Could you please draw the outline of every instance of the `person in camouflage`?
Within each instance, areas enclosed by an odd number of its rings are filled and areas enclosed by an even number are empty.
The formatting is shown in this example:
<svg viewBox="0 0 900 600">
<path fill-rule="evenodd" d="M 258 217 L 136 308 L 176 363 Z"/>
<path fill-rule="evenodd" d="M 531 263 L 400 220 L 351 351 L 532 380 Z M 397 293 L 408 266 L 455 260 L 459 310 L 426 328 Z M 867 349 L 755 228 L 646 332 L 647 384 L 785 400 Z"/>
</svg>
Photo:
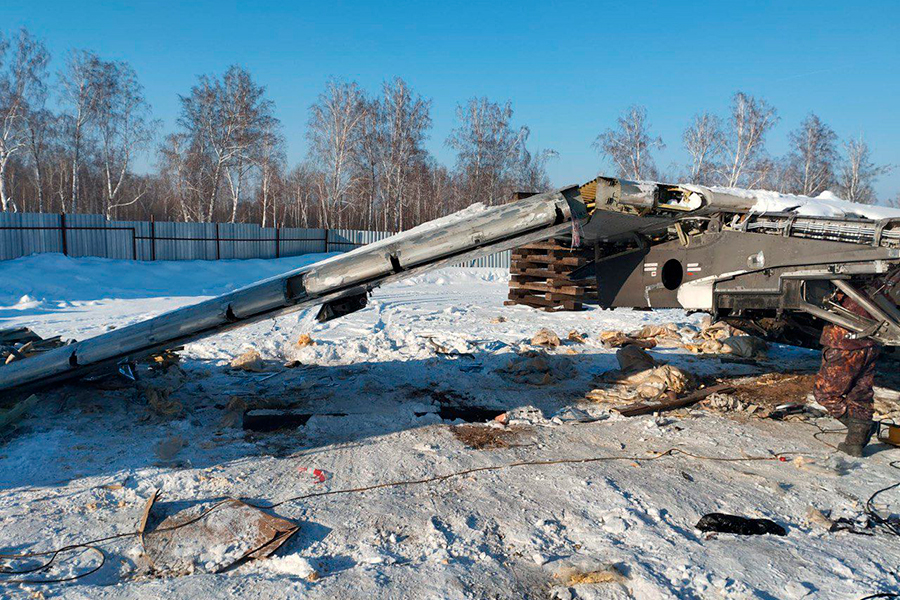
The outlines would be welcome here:
<svg viewBox="0 0 900 600">
<path fill-rule="evenodd" d="M 831 415 L 841 421 L 848 428 L 845 440 L 837 446 L 839 450 L 853 456 L 862 456 L 863 449 L 870 440 L 875 430 L 875 425 L 872 420 L 874 409 L 874 374 L 881 347 L 871 338 L 857 339 L 851 338 L 851 332 L 839 326 L 828 324 L 824 327 L 820 341 L 823 347 L 822 364 L 815 380 L 814 395 L 817 402 L 826 408 Z M 843 307 L 858 315 L 870 318 L 867 312 L 857 303 L 841 294 L 837 299 Z"/>
</svg>

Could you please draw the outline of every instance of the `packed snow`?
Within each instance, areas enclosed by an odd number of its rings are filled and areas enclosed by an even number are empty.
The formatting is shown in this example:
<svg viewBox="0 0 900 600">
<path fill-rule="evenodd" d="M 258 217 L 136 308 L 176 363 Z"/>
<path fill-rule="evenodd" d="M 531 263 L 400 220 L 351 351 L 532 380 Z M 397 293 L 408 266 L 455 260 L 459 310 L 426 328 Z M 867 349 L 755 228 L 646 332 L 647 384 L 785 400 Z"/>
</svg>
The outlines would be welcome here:
<svg viewBox="0 0 900 600">
<path fill-rule="evenodd" d="M 675 311 L 590 310 L 560 314 L 504 305 L 508 276 L 503 270 L 451 268 L 377 289 L 365 309 L 329 323 L 316 324 L 313 310 L 251 325 L 186 346 L 180 366 L 119 389 L 70 386 L 41 394 L 41 403 L 0 446 L 0 553 L 35 551 L 136 530 L 147 498 L 160 488 L 160 504 L 210 502 L 229 496 L 264 504 L 312 493 L 439 477 L 434 481 L 323 496 L 283 504 L 271 512 L 299 524 L 300 530 L 271 559 L 250 561 L 220 574 L 199 571 L 179 577 L 156 577 L 142 564 L 140 539 L 127 536 L 101 543 L 107 561 L 95 572 L 64 584 L 0 584 L 0 598 L 401 598 L 420 599 L 543 598 L 738 599 L 859 598 L 881 591 L 899 591 L 897 537 L 829 532 L 816 523 L 813 508 L 837 517 L 858 518 L 869 495 L 900 477 L 889 464 L 900 452 L 881 444 L 863 461 L 837 455 L 824 442 L 839 442 L 838 425 L 830 419 L 793 423 L 699 410 L 626 418 L 583 399 L 596 377 L 617 366 L 615 353 L 599 344 L 599 332 L 669 322 L 696 326 L 701 316 Z M 0 263 L 0 328 L 27 325 L 43 336 L 88 337 L 326 258 L 320 255 L 275 260 L 151 263 L 39 255 Z M 765 363 L 725 362 L 664 348 L 650 354 L 697 374 L 766 372 L 776 368 L 814 369 L 819 356 L 811 351 L 776 346 Z M 446 405 L 507 411 L 511 422 L 504 445 L 477 448 L 464 443 L 440 410 Z M 544 350 L 552 385 L 529 385 L 510 381 L 508 367 L 542 326 L 564 335 L 576 329 L 586 341 Z M 705 535 L 693 527 L 702 515 L 715 511 L 772 519 L 787 529 L 787 536 Z M 292 407 L 313 416 L 301 427 L 265 433 L 243 431 L 239 415 L 248 407 Z M 66 577 L 88 572 L 100 563 L 96 553 L 82 549 L 59 556 L 57 566 L 33 576 Z M 230 360 L 251 348 L 261 353 L 263 371 L 230 370 Z M 654 458 L 673 447 L 700 456 L 743 460 L 712 461 L 677 453 Z M 515 463 L 600 458 L 611 460 L 511 466 Z M 900 492 L 880 499 L 894 509 L 900 506 Z M 483 467 L 493 468 L 441 479 L 445 475 Z M 151 401 L 148 387 L 165 392 Z"/>
<path fill-rule="evenodd" d="M 827 190 L 814 197 L 782 193 L 766 190 L 751 190 L 722 187 L 710 187 L 711 191 L 756 200 L 750 212 L 759 213 L 773 213 L 792 212 L 798 215 L 816 217 L 853 217 L 877 220 L 889 218 L 900 218 L 900 209 L 883 206 L 869 205 L 851 202 L 841 198 L 833 192 Z"/>
</svg>

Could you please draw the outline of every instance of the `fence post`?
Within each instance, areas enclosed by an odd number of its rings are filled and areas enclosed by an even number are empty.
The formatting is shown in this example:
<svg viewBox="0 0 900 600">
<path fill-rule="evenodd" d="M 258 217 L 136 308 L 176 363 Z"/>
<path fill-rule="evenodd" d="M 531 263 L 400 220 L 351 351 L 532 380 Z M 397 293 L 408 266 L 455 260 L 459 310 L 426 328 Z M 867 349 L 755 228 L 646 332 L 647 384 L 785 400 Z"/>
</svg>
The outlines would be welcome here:
<svg viewBox="0 0 900 600">
<path fill-rule="evenodd" d="M 220 261 L 220 243 L 219 224 L 217 221 L 215 224 L 215 229 L 216 255 L 216 259 Z"/>
<path fill-rule="evenodd" d="M 279 244 L 280 238 L 280 234 L 279 236 L 280 229 L 276 225 L 275 230 L 275 254 L 276 259 L 281 257 L 280 256 Z"/>
<path fill-rule="evenodd" d="M 150 233 L 151 255 L 151 260 L 154 261 L 156 260 L 156 250 L 155 227 L 155 220 L 152 214 L 151 216 L 150 225 Z"/>
<path fill-rule="evenodd" d="M 62 251 L 64 256 L 68 256 L 67 240 L 66 225 L 66 215 L 64 212 L 60 214 L 60 227 L 61 233 Z"/>
<path fill-rule="evenodd" d="M 326 228 L 325 230 L 324 247 L 324 252 L 328 254 L 329 239 L 329 235 L 330 229 Z"/>
</svg>

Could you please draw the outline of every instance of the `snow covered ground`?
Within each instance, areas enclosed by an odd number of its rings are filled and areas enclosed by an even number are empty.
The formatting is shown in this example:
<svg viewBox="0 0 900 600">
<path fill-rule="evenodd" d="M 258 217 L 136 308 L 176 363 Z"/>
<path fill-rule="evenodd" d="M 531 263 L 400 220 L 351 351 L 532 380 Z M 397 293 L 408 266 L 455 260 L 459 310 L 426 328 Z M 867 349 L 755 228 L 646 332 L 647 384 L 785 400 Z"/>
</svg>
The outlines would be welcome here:
<svg viewBox="0 0 900 600">
<path fill-rule="evenodd" d="M 498 270 L 448 269 L 377 290 L 366 309 L 327 324 L 316 324 L 309 312 L 263 322 L 187 346 L 180 368 L 119 390 L 68 387 L 43 395 L 41 404 L 0 447 L 0 552 L 34 551 L 135 530 L 147 497 L 161 488 L 161 503 L 210 501 L 230 495 L 263 504 L 309 493 L 429 478 L 481 467 L 502 467 L 425 483 L 318 497 L 284 504 L 272 512 L 301 524 L 299 532 L 270 559 L 250 562 L 222 574 L 198 572 L 177 578 L 149 578 L 142 569 L 139 539 L 129 536 L 102 544 L 108 560 L 97 572 L 69 583 L 0 585 L 0 597 L 133 598 L 549 598 L 728 599 L 861 598 L 877 591 L 899 591 L 897 537 L 829 533 L 808 518 L 809 507 L 855 519 L 873 491 L 895 482 L 900 473 L 888 465 L 900 452 L 879 444 L 866 460 L 843 458 L 812 436 L 820 431 L 810 423 L 789 423 L 693 410 L 652 417 L 624 418 L 583 400 L 595 377 L 616 366 L 614 352 L 599 345 L 601 330 L 631 330 L 648 323 L 696 323 L 700 317 L 676 311 L 591 311 L 549 314 L 522 307 L 505 307 L 506 273 Z M 0 328 L 26 324 L 41 335 L 83 338 L 298 267 L 322 256 L 250 261 L 143 263 L 40 255 L 0 263 Z M 439 412 L 448 405 L 510 411 L 519 418 L 498 447 L 477 449 L 465 444 Z M 732 364 L 664 348 L 651 354 L 698 374 L 759 373 L 774 368 L 814 368 L 816 353 L 777 347 L 766 365 Z M 515 383 L 508 367 L 540 327 L 586 333 L 586 344 L 566 342 L 543 357 L 550 379 L 546 386 Z M 788 530 L 787 536 L 706 536 L 693 527 L 702 515 L 714 511 L 774 519 Z M 288 407 L 314 415 L 300 428 L 267 433 L 244 432 L 237 417 L 244 407 Z M 95 554 L 82 551 L 62 555 L 48 575 L 63 577 L 88 571 L 99 563 Z M 267 360 L 265 374 L 230 370 L 228 361 L 252 347 Z M 570 574 L 597 570 L 614 564 L 621 582 L 570 583 Z M 170 392 L 164 406 L 149 407 L 146 386 Z M 763 460 L 711 461 L 676 453 L 653 459 L 673 447 L 698 456 Z M 594 462 L 509 466 L 514 463 L 608 457 Z M 898 510 L 900 492 L 882 497 Z M 295 345 L 304 332 L 315 345 Z M 821 418 L 817 425 L 834 430 L 835 422 Z M 289 370 L 281 366 L 292 359 L 302 364 Z M 834 444 L 839 434 L 819 436 Z M 572 414 L 598 419 L 581 423 Z"/>
</svg>

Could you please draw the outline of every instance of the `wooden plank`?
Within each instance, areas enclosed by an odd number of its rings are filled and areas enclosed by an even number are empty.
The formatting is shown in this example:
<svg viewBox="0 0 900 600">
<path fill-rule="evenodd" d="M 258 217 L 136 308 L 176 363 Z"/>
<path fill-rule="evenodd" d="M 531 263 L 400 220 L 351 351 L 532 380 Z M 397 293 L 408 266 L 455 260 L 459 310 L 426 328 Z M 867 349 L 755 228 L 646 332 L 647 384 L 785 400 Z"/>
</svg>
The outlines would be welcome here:
<svg viewBox="0 0 900 600">
<path fill-rule="evenodd" d="M 559 250 L 573 252 L 572 246 L 561 244 L 551 241 L 546 241 L 542 242 L 538 242 L 525 244 L 517 248 L 518 249 L 543 251 L 552 250 Z M 574 252 L 579 251 L 576 248 Z"/>
<path fill-rule="evenodd" d="M 656 403 L 636 403 L 620 408 L 613 408 L 618 412 L 624 416 L 628 417 L 655 413 L 686 407 L 694 404 L 715 393 L 726 393 L 734 389 L 731 384 L 723 383 L 698 390 L 688 395 L 683 397 Z"/>
<path fill-rule="evenodd" d="M 549 293 L 544 296 L 550 300 L 556 302 L 576 301 L 580 301 L 584 299 L 584 294 L 571 294 L 553 293 Z"/>
<path fill-rule="evenodd" d="M 547 268 L 531 268 L 519 266 L 515 264 L 510 269 L 510 273 L 514 276 L 518 275 L 522 276 L 543 277 L 549 278 L 553 277 L 557 277 L 563 274 Z"/>
<path fill-rule="evenodd" d="M 526 271 L 540 271 L 550 273 L 554 276 L 559 275 L 563 275 L 568 276 L 568 274 L 575 270 L 576 267 L 567 265 L 549 264 L 538 264 L 526 262 L 519 262 L 513 261 L 510 268 L 519 272 Z"/>
<path fill-rule="evenodd" d="M 543 283 L 552 286 L 578 286 L 579 284 L 575 283 L 569 278 L 557 275 L 556 277 L 542 277 L 523 275 L 512 275 L 510 279 L 511 282 L 520 283 Z"/>
<path fill-rule="evenodd" d="M 562 285 L 558 286 L 550 284 L 537 282 L 528 282 L 510 281 L 510 289 L 523 289 L 564 294 L 569 295 L 579 295 L 584 292 L 584 288 L 578 286 L 568 285 Z"/>
<path fill-rule="evenodd" d="M 556 258 L 548 256 L 531 255 L 527 257 L 519 257 L 513 256 L 513 259 L 518 263 L 533 263 L 539 265 L 553 264 L 556 265 L 564 265 L 578 267 L 585 265 L 588 262 L 586 258 L 579 256 L 569 256 L 561 258 Z"/>
</svg>

